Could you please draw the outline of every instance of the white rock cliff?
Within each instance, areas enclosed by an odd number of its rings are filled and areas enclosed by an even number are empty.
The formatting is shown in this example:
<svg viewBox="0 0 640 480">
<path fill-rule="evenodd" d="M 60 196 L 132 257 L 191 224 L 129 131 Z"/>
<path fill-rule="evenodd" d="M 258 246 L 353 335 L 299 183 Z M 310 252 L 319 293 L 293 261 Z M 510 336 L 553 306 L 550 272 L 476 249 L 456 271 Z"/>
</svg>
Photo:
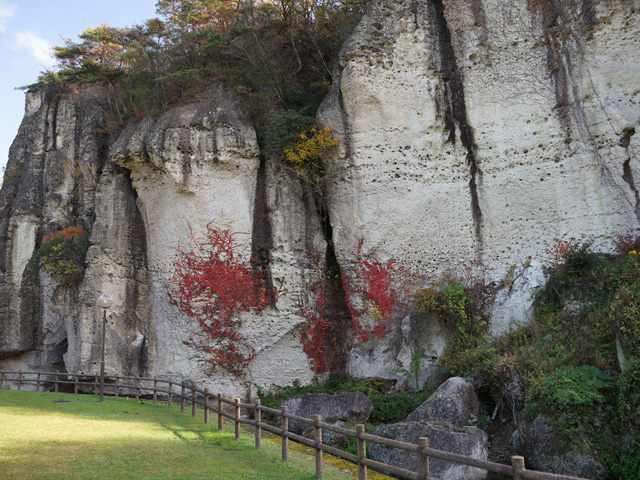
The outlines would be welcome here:
<svg viewBox="0 0 640 480">
<path fill-rule="evenodd" d="M 261 314 L 243 316 L 243 333 L 258 354 L 250 365 L 249 382 L 261 386 L 311 380 L 313 373 L 299 341 L 303 321 L 296 304 L 297 295 L 319 279 L 306 252 L 334 251 L 341 269 L 350 279 L 360 241 L 365 252 L 431 276 L 475 260 L 485 265 L 492 279 L 501 279 L 514 265 L 527 264 L 508 292 L 503 292 L 494 309 L 494 335 L 528 319 L 531 295 L 545 280 L 541 264 L 554 238 L 578 237 L 606 250 L 616 235 L 640 228 L 638 137 L 640 118 L 640 26 L 637 1 L 422 0 L 412 1 L 374 0 L 342 51 L 331 92 L 319 110 L 319 120 L 333 128 L 340 140 L 327 195 L 328 217 L 321 226 L 312 192 L 280 165 L 261 162 L 255 132 L 231 95 L 221 87 L 212 87 L 201 102 L 180 106 L 159 117 L 130 125 L 111 146 L 102 132 L 103 117 L 99 91 L 62 92 L 50 89 L 27 95 L 25 116 L 14 145 L 0 196 L 0 350 L 0 367 L 43 368 L 96 373 L 100 336 L 96 298 L 103 291 L 114 296 L 107 332 L 107 370 L 123 374 L 158 375 L 200 382 L 230 394 L 242 393 L 245 387 L 224 376 L 208 377 L 187 343 L 197 331 L 194 324 L 169 303 L 166 289 L 178 248 L 189 244 L 189 228 L 201 233 L 210 222 L 243 233 L 246 256 L 255 255 L 268 267 L 272 282 L 283 282 L 288 293 Z M 384 340 L 372 340 L 352 350 L 345 368 L 354 375 L 398 377 L 398 368 L 408 368 L 414 349 L 424 348 L 423 368 L 426 373 L 446 347 L 446 332 L 433 318 L 418 325 L 409 307 L 396 332 Z M 44 235 L 76 221 L 91 230 L 87 272 L 79 287 L 60 286 L 44 275 L 36 280 L 25 272 L 26 264 Z"/>
</svg>

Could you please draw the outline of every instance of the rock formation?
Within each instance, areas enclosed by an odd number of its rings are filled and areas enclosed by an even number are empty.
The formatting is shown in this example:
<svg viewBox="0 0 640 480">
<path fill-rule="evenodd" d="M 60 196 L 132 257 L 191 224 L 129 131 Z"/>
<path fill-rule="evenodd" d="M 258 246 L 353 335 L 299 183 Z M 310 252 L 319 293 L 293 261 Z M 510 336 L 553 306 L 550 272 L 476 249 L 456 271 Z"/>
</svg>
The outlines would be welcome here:
<svg viewBox="0 0 640 480">
<path fill-rule="evenodd" d="M 472 416 L 478 415 L 479 401 L 470 381 L 459 377 L 452 377 L 445 382 L 421 405 L 409 415 L 405 421 L 388 425 L 378 425 L 373 434 L 410 443 L 417 444 L 420 437 L 428 437 L 430 448 L 455 453 L 482 460 L 488 460 L 488 435 L 483 431 L 470 425 Z M 446 480 L 480 480 L 487 477 L 487 471 L 437 459 L 430 459 L 430 477 Z M 419 467 L 417 454 L 379 444 L 371 444 L 370 449 L 371 459 L 414 471 Z"/>
<path fill-rule="evenodd" d="M 313 193 L 283 167 L 260 160 L 255 132 L 230 93 L 214 85 L 202 100 L 132 124 L 113 142 L 106 136 L 100 89 L 65 91 L 51 88 L 27 95 L 25 117 L 13 146 L 0 197 L 0 344 L 1 366 L 96 372 L 100 342 L 95 300 L 101 292 L 114 296 L 107 335 L 107 370 L 124 374 L 162 375 L 207 382 L 211 388 L 237 394 L 245 388 L 226 377 L 208 378 L 187 343 L 196 332 L 193 324 L 170 305 L 166 291 L 178 245 L 188 246 L 190 228 L 200 233 L 210 221 L 244 234 L 244 251 L 267 267 L 272 282 L 283 281 L 288 293 L 261 314 L 243 316 L 243 333 L 258 354 L 250 365 L 249 381 L 260 386 L 310 380 L 314 376 L 300 344 L 301 317 L 296 304 L 297 295 L 324 275 L 310 267 L 307 251 L 327 253 L 349 279 L 361 240 L 364 251 L 431 275 L 471 261 L 481 261 L 495 279 L 504 277 L 512 265 L 541 261 L 555 237 L 586 239 L 605 250 L 616 235 L 640 228 L 638 143 L 640 54 L 635 41 L 640 35 L 634 1 L 489 0 L 374 0 L 343 50 L 330 93 L 319 111 L 320 120 L 333 128 L 340 140 L 327 193 L 327 214 L 320 220 Z M 408 368 L 415 341 L 424 349 L 423 368 L 427 369 L 445 348 L 446 333 L 435 321 L 416 330 L 410 310 L 389 339 L 373 339 L 354 350 L 345 366 L 351 374 L 398 377 L 398 368 Z M 45 235 L 72 224 L 83 224 L 91 233 L 85 277 L 78 286 L 58 285 L 44 273 L 36 280 L 24 268 Z M 494 333 L 524 320 L 530 306 L 524 294 L 538 287 L 542 277 L 532 270 L 516 285 L 520 300 L 501 299 Z M 334 310 L 345 313 L 338 294 Z"/>
<path fill-rule="evenodd" d="M 358 424 L 365 424 L 373 410 L 373 405 L 370 399 L 364 394 L 360 392 L 348 392 L 334 395 L 321 393 L 315 394 L 311 393 L 298 396 L 290 397 L 281 404 L 281 408 L 285 406 L 289 409 L 289 413 L 306 418 L 313 419 L 314 415 L 321 415 L 323 422 L 346 428 L 353 428 Z M 312 439 L 314 438 L 314 427 L 295 420 L 289 420 L 289 428 L 293 433 L 300 434 Z M 328 430 L 322 430 L 323 442 L 332 445 L 336 444 L 344 440 L 344 436 Z"/>
</svg>

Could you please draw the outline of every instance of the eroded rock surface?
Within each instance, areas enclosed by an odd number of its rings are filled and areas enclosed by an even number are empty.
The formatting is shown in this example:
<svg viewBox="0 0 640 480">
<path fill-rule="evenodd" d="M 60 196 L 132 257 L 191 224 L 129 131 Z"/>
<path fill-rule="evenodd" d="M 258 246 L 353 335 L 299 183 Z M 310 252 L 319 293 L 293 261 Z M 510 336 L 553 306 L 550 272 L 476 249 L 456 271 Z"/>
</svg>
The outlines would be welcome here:
<svg viewBox="0 0 640 480">
<path fill-rule="evenodd" d="M 23 365 L 86 370 L 96 369 L 99 335 L 95 297 L 108 290 L 117 302 L 109 312 L 107 365 L 120 373 L 146 373 L 209 382 L 210 386 L 230 394 L 243 393 L 244 387 L 229 377 L 209 379 L 187 343 L 199 332 L 169 304 L 165 286 L 171 274 L 177 246 L 189 244 L 189 228 L 201 233 L 209 222 L 243 233 L 243 253 L 256 258 L 274 284 L 283 281 L 288 293 L 260 315 L 244 315 L 242 333 L 257 353 L 249 372 L 252 384 L 308 382 L 314 377 L 300 341 L 299 294 L 325 276 L 324 269 L 314 269 L 308 253 L 334 253 L 342 272 L 350 279 L 360 242 L 363 252 L 430 276 L 475 260 L 483 263 L 493 279 L 502 280 L 512 265 L 530 264 L 506 296 L 496 303 L 492 332 L 498 335 L 513 324 L 524 323 L 531 306 L 528 296 L 542 280 L 536 269 L 555 237 L 591 240 L 597 248 L 608 249 L 614 236 L 640 228 L 638 141 L 640 122 L 640 51 L 633 39 L 640 38 L 636 6 L 630 1 L 426 0 L 374 0 L 342 52 L 330 94 L 319 111 L 319 119 L 334 129 L 341 142 L 327 190 L 327 212 L 317 203 L 317 196 L 281 166 L 260 160 L 254 129 L 229 92 L 215 85 L 200 100 L 129 126 L 111 146 L 106 140 L 100 89 L 46 90 L 27 96 L 24 121 L 13 146 L 0 197 L 0 354 L 24 359 Z M 420 384 L 446 347 L 447 333 L 436 323 L 406 314 L 397 318 L 396 331 L 383 339 L 373 338 L 354 349 L 343 368 L 354 375 L 399 378 L 398 369 L 408 369 L 413 353 L 422 349 Z M 25 266 L 44 235 L 75 223 L 92 230 L 86 277 L 78 287 L 61 286 L 42 276 L 37 280 L 25 276 Z M 347 330 L 340 340 L 349 351 L 352 338 Z M 344 291 L 335 293 L 345 314 Z"/>
<path fill-rule="evenodd" d="M 460 427 L 471 424 L 477 417 L 480 407 L 480 403 L 470 380 L 459 377 L 452 377 L 445 381 L 435 392 L 407 417 L 406 422 L 419 422 L 423 423 L 432 422 L 440 422 L 453 425 Z"/>
<path fill-rule="evenodd" d="M 456 453 L 474 458 L 486 460 L 488 456 L 488 435 L 483 431 L 470 425 L 476 421 L 480 405 L 472 384 L 468 379 L 453 377 L 447 380 L 424 402 L 409 415 L 405 421 L 389 425 L 379 425 L 374 431 L 374 435 L 390 438 L 409 443 L 417 444 L 420 437 L 428 438 L 430 448 Z M 430 459 L 430 477 L 450 480 L 483 479 L 488 475 L 486 471 L 437 459 Z M 371 459 L 417 472 L 418 464 L 417 455 L 404 450 L 371 443 L 370 449 Z"/>
<path fill-rule="evenodd" d="M 526 460 L 531 469 L 560 474 L 570 475 L 595 480 L 603 480 L 606 476 L 606 472 L 602 464 L 589 454 L 572 451 L 562 446 L 554 431 L 553 426 L 544 417 L 537 417 L 531 424 L 524 426 L 513 434 L 513 444 L 515 451 L 522 455 L 526 455 Z"/>
<path fill-rule="evenodd" d="M 353 428 L 354 425 L 366 423 L 373 409 L 373 405 L 367 396 L 360 392 L 350 392 L 332 395 L 323 393 L 294 396 L 284 401 L 281 406 L 287 406 L 291 414 L 311 419 L 316 415 L 321 415 L 323 422 L 343 427 Z M 294 433 L 301 434 L 309 438 L 313 438 L 314 431 L 313 427 L 299 421 L 289 420 L 289 429 Z M 325 429 L 323 433 L 323 442 L 330 444 L 336 444 L 344 438 L 340 435 Z"/>
<path fill-rule="evenodd" d="M 437 423 L 402 422 L 394 424 L 378 426 L 372 434 L 409 443 L 417 444 L 420 437 L 425 437 L 429 439 L 429 447 L 440 450 L 456 453 L 478 459 L 487 460 L 488 454 L 488 438 L 485 432 L 474 427 L 462 427 L 447 426 Z M 487 471 L 438 459 L 430 458 L 429 466 L 431 477 L 441 480 L 480 480 L 486 478 Z M 417 454 L 394 448 L 390 448 L 379 444 L 371 443 L 369 452 L 372 459 L 412 471 L 418 471 L 418 463 Z"/>
</svg>

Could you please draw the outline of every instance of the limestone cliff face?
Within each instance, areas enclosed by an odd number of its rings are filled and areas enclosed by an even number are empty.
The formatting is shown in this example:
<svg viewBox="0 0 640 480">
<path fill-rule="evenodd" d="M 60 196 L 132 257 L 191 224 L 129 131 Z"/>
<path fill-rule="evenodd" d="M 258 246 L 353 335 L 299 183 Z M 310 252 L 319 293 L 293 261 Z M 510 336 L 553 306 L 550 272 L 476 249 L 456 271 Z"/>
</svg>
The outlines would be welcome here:
<svg viewBox="0 0 640 480">
<path fill-rule="evenodd" d="M 77 318 L 77 308 L 67 309 L 77 298 L 77 290 L 54 285 L 45 277 L 38 283 L 26 274 L 26 266 L 37 244 L 45 234 L 56 231 L 75 222 L 90 228 L 95 204 L 95 186 L 101 167 L 106 159 L 107 144 L 100 128 L 103 122 L 103 115 L 95 92 L 84 92 L 78 95 L 54 89 L 27 95 L 25 115 L 16 139 L 12 146 L 0 198 L 0 352 L 4 357 L 30 350 L 40 364 L 62 364 L 62 355 L 66 350 L 66 329 L 70 329 Z"/>
<path fill-rule="evenodd" d="M 268 265 L 272 282 L 285 282 L 289 294 L 259 316 L 247 315 L 243 319 L 243 333 L 258 354 L 251 367 L 250 380 L 264 385 L 310 379 L 310 371 L 299 341 L 298 326 L 303 320 L 295 314 L 295 292 L 301 290 L 305 283 L 303 260 L 306 245 L 318 242 L 317 221 L 304 205 L 305 193 L 299 183 L 272 165 L 260 165 L 255 132 L 227 92 L 220 87 L 209 90 L 206 101 L 174 109 L 156 121 L 148 120 L 129 127 L 111 149 L 111 160 L 130 171 L 144 230 L 149 280 L 148 303 L 148 318 L 152 319 L 148 333 L 154 347 L 149 366 L 152 371 L 177 378 L 184 376 L 192 380 L 213 382 L 224 391 L 233 392 L 232 380 L 220 374 L 213 380 L 206 378 L 193 350 L 185 345 L 198 333 L 193 321 L 179 315 L 169 303 L 166 286 L 172 273 L 178 245 L 188 247 L 190 243 L 190 229 L 197 234 L 203 232 L 209 223 L 241 233 L 238 239 L 243 245 L 245 257 L 256 256 Z M 128 297 L 123 291 L 116 303 L 125 304 Z M 115 292 L 122 291 L 115 281 L 107 286 Z M 109 223 L 118 224 L 117 217 Z"/>
<path fill-rule="evenodd" d="M 0 355 L 17 357 L 0 365 L 62 369 L 92 373 L 98 370 L 100 334 L 95 298 L 103 292 L 114 296 L 107 331 L 107 370 L 128 374 L 162 375 L 207 383 L 223 392 L 240 393 L 240 387 L 224 375 L 208 380 L 188 343 L 196 332 L 195 325 L 170 305 L 166 290 L 178 246 L 189 246 L 189 229 L 201 233 L 210 222 L 243 234 L 244 252 L 267 266 L 272 282 L 283 282 L 288 293 L 260 315 L 244 315 L 242 331 L 258 354 L 251 364 L 249 380 L 259 385 L 311 380 L 312 373 L 299 341 L 302 322 L 295 299 L 323 274 L 312 267 L 307 251 L 334 253 L 342 270 L 349 278 L 360 241 L 365 251 L 431 275 L 472 260 L 483 262 L 494 279 L 531 257 L 511 292 L 499 295 L 491 331 L 496 334 L 525 319 L 532 292 L 545 282 L 541 263 L 554 237 L 587 239 L 606 249 L 615 235 L 640 228 L 638 141 L 640 117 L 640 53 L 635 42 L 640 36 L 636 2 L 628 0 L 539 0 L 376 0 L 344 47 L 331 92 L 319 111 L 320 120 L 332 127 L 341 140 L 326 198 L 329 215 L 320 222 L 314 194 L 281 166 L 261 161 L 254 130 L 227 90 L 212 86 L 201 101 L 176 108 L 159 117 L 131 124 L 110 146 L 101 130 L 104 119 L 97 90 L 63 92 L 49 89 L 27 97 L 25 118 L 12 149 L 0 200 Z M 422 346 L 424 373 L 445 349 L 447 332 L 435 321 L 417 320 L 409 308 L 394 333 L 382 340 L 372 340 L 350 352 L 347 369 L 356 376 L 398 376 L 397 368 L 408 368 L 412 352 Z M 36 280 L 25 273 L 26 263 L 45 234 L 78 222 L 91 231 L 85 278 L 77 287 L 60 286 L 43 274 Z"/>
<path fill-rule="evenodd" d="M 378 0 L 369 4 L 368 12 L 342 50 L 331 93 L 320 108 L 319 118 L 337 132 L 342 144 L 335 161 L 336 174 L 330 188 L 329 203 L 337 257 L 347 273 L 360 240 L 366 252 L 374 252 L 383 259 L 394 258 L 413 269 L 433 274 L 472 261 L 482 262 L 497 279 L 511 266 L 532 259 L 543 259 L 554 238 L 583 238 L 606 250 L 614 236 L 640 227 L 637 186 L 640 167 L 637 157 L 640 89 L 640 52 L 628 40 L 640 34 L 636 2 L 622 1 L 435 0 L 407 1 Z M 379 345 L 364 345 L 352 352 L 350 371 L 362 375 L 374 373 L 390 375 L 391 359 L 401 356 L 407 362 L 406 342 L 389 345 L 387 339 Z M 497 333 L 506 330 L 511 322 L 522 322 L 530 311 L 531 284 L 525 281 L 519 298 L 499 298 L 491 331 Z M 447 337 L 432 331 L 421 343 L 428 357 L 439 357 Z M 528 278 L 538 278 L 543 274 L 538 267 L 523 273 Z M 376 349 L 386 350 L 389 362 L 382 361 Z"/>
<path fill-rule="evenodd" d="M 368 249 L 429 272 L 466 261 L 480 260 L 497 274 L 529 257 L 540 258 L 554 237 L 590 239 L 605 246 L 616 233 L 638 228 L 637 184 L 640 165 L 636 153 L 638 140 L 640 52 L 629 39 L 638 37 L 637 2 L 605 1 L 449 0 L 399 1 L 372 1 L 367 14 L 341 52 L 341 65 L 331 94 L 321 109 L 321 119 L 339 133 L 342 147 L 337 163 L 339 172 L 332 184 L 330 206 L 338 257 L 347 263 L 361 238 Z"/>
</svg>

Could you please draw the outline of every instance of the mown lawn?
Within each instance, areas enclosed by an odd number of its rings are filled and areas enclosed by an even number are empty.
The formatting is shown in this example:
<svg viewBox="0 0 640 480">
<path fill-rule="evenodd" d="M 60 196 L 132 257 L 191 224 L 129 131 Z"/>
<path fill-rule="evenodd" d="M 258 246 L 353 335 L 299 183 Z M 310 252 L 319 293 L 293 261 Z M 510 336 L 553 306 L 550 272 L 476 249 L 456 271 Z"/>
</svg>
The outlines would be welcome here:
<svg viewBox="0 0 640 480">
<path fill-rule="evenodd" d="M 185 479 L 315 479 L 314 458 L 291 451 L 289 463 L 281 462 L 279 444 L 265 440 L 261 451 L 255 451 L 252 435 L 243 433 L 240 443 L 235 441 L 230 423 L 221 434 L 217 430 L 216 416 L 211 414 L 211 425 L 204 425 L 201 409 L 194 420 L 189 413 L 181 414 L 179 406 L 154 405 L 146 400 L 141 404 L 132 399 L 106 397 L 103 404 L 96 403 L 96 396 L 0 390 L 0 478 L 7 480 L 45 479 L 50 480 L 98 479 L 102 480 Z M 353 479 L 353 476 L 325 464 L 325 479 Z M 67 399 L 70 403 L 53 403 Z"/>
</svg>

